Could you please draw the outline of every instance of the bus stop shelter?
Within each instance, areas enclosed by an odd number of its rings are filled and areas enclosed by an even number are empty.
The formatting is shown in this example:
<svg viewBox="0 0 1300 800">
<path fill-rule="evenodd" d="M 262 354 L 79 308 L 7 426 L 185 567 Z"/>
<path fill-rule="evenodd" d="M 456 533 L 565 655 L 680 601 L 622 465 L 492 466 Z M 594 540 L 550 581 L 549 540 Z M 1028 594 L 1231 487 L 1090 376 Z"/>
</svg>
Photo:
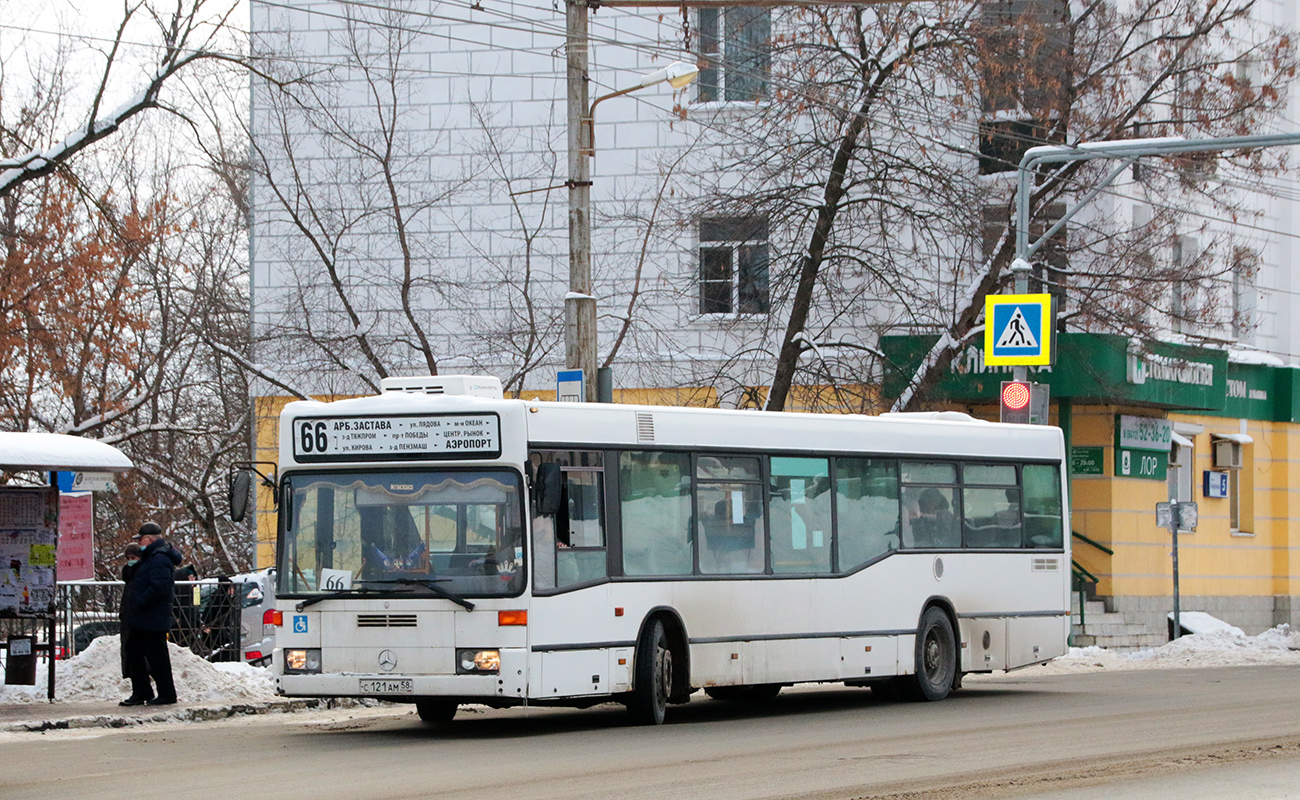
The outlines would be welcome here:
<svg viewBox="0 0 1300 800">
<path fill-rule="evenodd" d="M 101 475 L 125 472 L 134 466 L 120 450 L 103 442 L 62 434 L 26 432 L 0 432 L 0 469 L 7 473 L 37 473 L 49 481 L 44 484 L 0 486 L 0 618 L 14 618 L 44 623 L 45 642 L 37 642 L 31 636 L 11 637 L 3 645 L 7 650 L 6 675 L 17 658 L 33 658 L 41 650 L 47 654 L 47 698 L 53 701 L 55 688 L 56 619 L 55 604 L 60 499 L 57 472 Z"/>
</svg>

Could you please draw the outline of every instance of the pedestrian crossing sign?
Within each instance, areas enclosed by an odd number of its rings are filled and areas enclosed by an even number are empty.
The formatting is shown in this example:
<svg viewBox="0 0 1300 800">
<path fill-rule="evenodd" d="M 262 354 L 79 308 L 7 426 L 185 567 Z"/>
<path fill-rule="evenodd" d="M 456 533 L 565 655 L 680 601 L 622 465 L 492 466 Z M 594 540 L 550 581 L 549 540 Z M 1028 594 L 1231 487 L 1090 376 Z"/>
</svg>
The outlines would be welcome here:
<svg viewBox="0 0 1300 800">
<path fill-rule="evenodd" d="M 1052 341 L 1052 299 L 1050 294 L 1027 295 L 990 295 L 986 298 L 984 363 L 988 365 L 1023 366 L 1048 365 L 1053 362 Z"/>
</svg>

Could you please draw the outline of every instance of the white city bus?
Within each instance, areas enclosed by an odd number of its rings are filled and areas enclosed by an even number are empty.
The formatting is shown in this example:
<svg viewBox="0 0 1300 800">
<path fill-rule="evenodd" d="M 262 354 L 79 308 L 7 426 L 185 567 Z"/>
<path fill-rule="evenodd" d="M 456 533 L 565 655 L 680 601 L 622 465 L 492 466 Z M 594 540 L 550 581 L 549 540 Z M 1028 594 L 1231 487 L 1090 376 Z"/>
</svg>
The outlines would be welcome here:
<svg viewBox="0 0 1300 800">
<path fill-rule="evenodd" d="M 875 417 L 506 400 L 495 378 L 444 376 L 385 380 L 382 395 L 334 402 L 294 401 L 281 414 L 276 683 L 282 695 L 368 697 L 414 702 L 424 721 L 449 721 L 460 704 L 586 706 L 620 700 L 638 723 L 661 723 L 668 704 L 685 702 L 698 688 L 717 698 L 757 701 L 798 682 L 840 682 L 933 701 L 959 687 L 963 673 L 1012 669 L 1064 654 L 1069 626 L 1069 560 L 1063 438 L 1058 428 L 991 424 L 956 413 L 894 414 Z"/>
</svg>

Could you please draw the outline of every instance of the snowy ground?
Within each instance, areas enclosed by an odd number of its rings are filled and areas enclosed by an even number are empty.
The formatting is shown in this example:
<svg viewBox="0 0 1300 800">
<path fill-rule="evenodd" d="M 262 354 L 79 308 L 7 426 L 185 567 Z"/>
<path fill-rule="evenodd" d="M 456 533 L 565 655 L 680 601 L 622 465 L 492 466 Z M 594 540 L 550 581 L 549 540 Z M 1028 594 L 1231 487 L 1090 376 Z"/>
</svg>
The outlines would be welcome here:
<svg viewBox="0 0 1300 800">
<path fill-rule="evenodd" d="M 1238 629 L 1229 627 L 1185 636 L 1159 647 L 1130 653 L 1115 653 L 1099 647 L 1071 648 L 1069 653 L 1048 663 L 1031 669 L 1039 674 L 1052 674 L 1117 670 L 1236 666 L 1270 664 L 1300 665 L 1300 632 L 1293 632 L 1284 624 L 1253 637 L 1245 635 Z"/>
<path fill-rule="evenodd" d="M 172 669 L 180 703 L 263 701 L 276 699 L 270 671 L 243 663 L 209 663 L 187 650 L 168 643 Z M 130 682 L 121 677 L 119 637 L 103 636 L 92 641 L 89 647 L 73 659 L 58 662 L 56 666 L 56 701 L 73 703 L 118 701 L 130 695 Z M 45 672 L 38 665 L 37 686 L 0 686 L 0 704 L 45 702 Z"/>
<path fill-rule="evenodd" d="M 1232 627 L 1186 636 L 1160 647 L 1128 654 L 1111 652 L 1098 647 L 1072 648 L 1068 654 L 1043 665 L 1030 668 L 1023 674 L 1055 674 L 1117 670 L 1238 666 L 1266 664 L 1300 665 L 1300 635 L 1283 625 L 1251 637 Z M 212 703 L 275 700 L 270 670 L 241 663 L 212 664 L 175 645 L 169 645 L 178 695 L 181 703 Z M 121 678 L 119 640 L 114 635 L 95 639 L 88 648 L 75 658 L 57 663 L 56 702 L 72 703 L 117 701 L 130 694 L 129 682 Z M 44 702 L 45 690 L 42 671 L 36 687 L 0 686 L 0 705 Z"/>
</svg>

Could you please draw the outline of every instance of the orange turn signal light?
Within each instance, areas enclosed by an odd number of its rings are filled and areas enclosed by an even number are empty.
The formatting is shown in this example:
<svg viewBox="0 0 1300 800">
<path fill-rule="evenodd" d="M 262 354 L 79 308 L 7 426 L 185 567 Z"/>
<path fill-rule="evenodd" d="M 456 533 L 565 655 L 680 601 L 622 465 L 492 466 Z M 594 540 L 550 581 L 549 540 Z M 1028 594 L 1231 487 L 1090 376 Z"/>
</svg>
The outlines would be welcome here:
<svg viewBox="0 0 1300 800">
<path fill-rule="evenodd" d="M 263 624 L 279 627 L 283 626 L 283 614 L 281 610 L 269 609 L 263 613 Z"/>
<path fill-rule="evenodd" d="M 498 626 L 522 626 L 527 624 L 527 610 L 502 610 L 498 612 Z"/>
</svg>

